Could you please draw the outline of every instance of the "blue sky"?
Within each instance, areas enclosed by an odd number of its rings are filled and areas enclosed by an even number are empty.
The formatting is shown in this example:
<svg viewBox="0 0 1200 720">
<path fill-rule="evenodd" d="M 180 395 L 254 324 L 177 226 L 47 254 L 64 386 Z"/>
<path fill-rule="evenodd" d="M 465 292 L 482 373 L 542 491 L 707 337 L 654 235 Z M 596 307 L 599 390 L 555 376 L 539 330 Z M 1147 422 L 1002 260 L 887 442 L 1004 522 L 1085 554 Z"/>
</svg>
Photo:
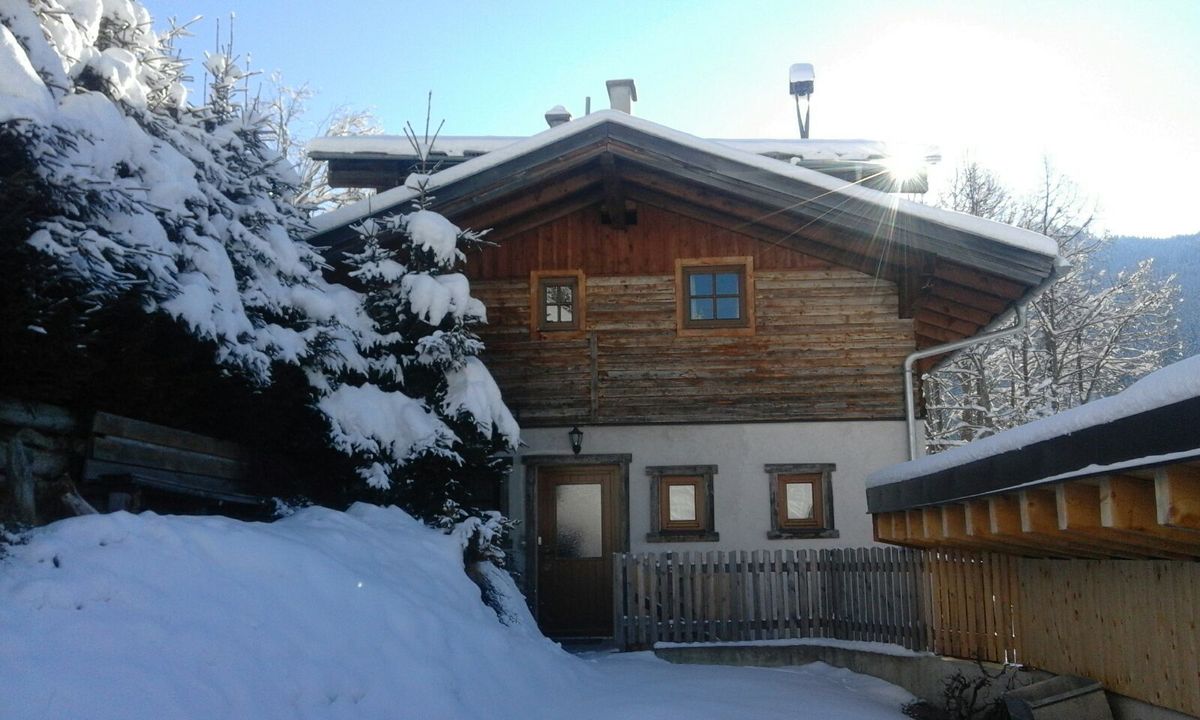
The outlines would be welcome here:
<svg viewBox="0 0 1200 720">
<path fill-rule="evenodd" d="M 434 119 L 446 118 L 446 135 L 526 135 L 544 129 L 543 111 L 558 103 L 581 116 L 588 94 L 595 108 L 606 107 L 605 79 L 633 76 L 640 95 L 634 114 L 704 137 L 796 137 L 795 111 L 785 88 L 789 64 L 810 61 L 818 73 L 813 105 L 813 138 L 866 138 L 939 144 L 948 171 L 966 152 L 996 170 L 1013 186 L 1033 185 L 1046 155 L 1097 204 L 1103 227 L 1117 233 L 1156 236 L 1200 232 L 1193 171 L 1200 163 L 1200 0 L 940 2 L 899 0 L 740 2 L 457 2 L 429 3 L 358 1 L 344 3 L 264 0 L 143 0 L 161 26 L 171 14 L 181 19 L 205 15 L 185 49 L 192 58 L 214 45 L 215 20 L 235 11 L 235 50 L 263 72 L 279 70 L 292 85 L 307 82 L 320 93 L 310 113 L 315 122 L 338 104 L 372 108 L 388 132 L 399 133 L 405 121 L 423 122 L 426 92 L 434 91 Z"/>
</svg>

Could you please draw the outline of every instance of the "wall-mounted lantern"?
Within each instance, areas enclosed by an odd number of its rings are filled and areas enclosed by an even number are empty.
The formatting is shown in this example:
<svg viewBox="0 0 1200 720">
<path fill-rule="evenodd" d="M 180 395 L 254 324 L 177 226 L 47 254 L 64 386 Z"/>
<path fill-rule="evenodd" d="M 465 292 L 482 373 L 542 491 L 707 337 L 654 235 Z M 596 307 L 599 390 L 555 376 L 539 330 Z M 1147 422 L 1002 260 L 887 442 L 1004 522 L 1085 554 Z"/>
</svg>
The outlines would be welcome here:
<svg viewBox="0 0 1200 720">
<path fill-rule="evenodd" d="M 571 429 L 568 433 L 568 435 L 573 453 L 576 455 L 580 454 L 582 448 L 583 432 L 576 426 Z"/>
</svg>

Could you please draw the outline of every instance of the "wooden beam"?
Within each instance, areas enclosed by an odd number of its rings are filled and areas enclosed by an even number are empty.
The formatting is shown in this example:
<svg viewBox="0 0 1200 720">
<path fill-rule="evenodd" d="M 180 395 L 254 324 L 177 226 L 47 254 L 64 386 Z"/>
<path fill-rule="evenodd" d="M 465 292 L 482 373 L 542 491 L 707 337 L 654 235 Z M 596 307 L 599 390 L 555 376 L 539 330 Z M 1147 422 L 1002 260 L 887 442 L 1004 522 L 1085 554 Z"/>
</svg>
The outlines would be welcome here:
<svg viewBox="0 0 1200 720">
<path fill-rule="evenodd" d="M 1001 542 L 996 542 L 968 533 L 967 507 L 959 502 L 940 506 L 941 526 L 941 531 L 947 545 L 981 551 L 1013 553 L 1014 548 Z"/>
<path fill-rule="evenodd" d="M 963 305 L 946 299 L 927 294 L 918 301 L 918 310 L 928 310 L 941 316 L 971 323 L 977 326 L 984 326 L 993 320 L 994 314 L 987 311 Z"/>
<path fill-rule="evenodd" d="M 1100 478 L 1101 520 L 1103 526 L 1136 532 L 1151 536 L 1188 543 L 1196 543 L 1197 533 L 1165 526 L 1158 523 L 1157 501 L 1154 481 L 1130 476 L 1116 475 Z"/>
<path fill-rule="evenodd" d="M 603 179 L 604 197 L 604 205 L 608 213 L 611 227 L 615 230 L 622 231 L 626 230 L 626 221 L 625 196 L 613 153 L 605 153 L 600 159 Z"/>
<path fill-rule="evenodd" d="M 1063 528 L 1059 520 L 1057 495 L 1055 490 L 1046 488 L 1034 488 L 1019 492 L 1019 497 L 1023 531 L 1045 536 L 1060 536 L 1064 542 L 1088 548 L 1119 558 L 1131 558 L 1164 557 L 1168 555 L 1148 551 L 1145 547 L 1127 544 L 1112 536 L 1105 537 L 1099 534 L 1076 533 Z M 1170 559 L 1183 559 L 1178 554 L 1171 554 Z"/>
<path fill-rule="evenodd" d="M 491 227 L 486 239 L 491 242 L 498 243 L 531 229 L 547 224 L 587 207 L 598 204 L 602 197 L 598 188 L 584 188 L 576 195 L 563 198 L 553 204 L 534 209 L 524 214 L 507 218 L 501 222 L 489 225 L 484 223 L 466 222 L 463 226 L 477 228 Z"/>
<path fill-rule="evenodd" d="M 909 544 L 917 547 L 930 548 L 936 546 L 936 542 L 929 538 L 926 532 L 924 524 L 924 515 L 922 511 L 918 509 L 904 511 L 906 530 L 906 539 Z"/>
<path fill-rule="evenodd" d="M 897 280 L 899 295 L 899 316 L 902 320 L 914 317 L 918 302 L 924 293 L 927 271 L 926 266 L 932 264 L 928 259 L 929 255 L 912 251 L 912 257 L 901 267 Z"/>
<path fill-rule="evenodd" d="M 1023 526 L 1019 494 L 994 495 L 987 498 L 989 525 L 992 534 L 1009 539 L 1020 539 L 1045 548 L 1047 552 L 1052 552 L 1069 557 L 1080 557 L 1096 559 L 1108 557 L 1108 553 L 1063 539 L 1055 534 L 1047 534 L 1025 530 Z"/>
<path fill-rule="evenodd" d="M 1114 528 L 1104 527 L 1101 522 L 1100 488 L 1084 480 L 1057 484 L 1054 488 L 1058 526 L 1065 532 L 1088 537 L 1117 541 L 1130 547 L 1142 549 L 1147 555 L 1167 559 L 1179 559 L 1200 555 L 1200 544 L 1181 543 Z"/>
<path fill-rule="evenodd" d="M 702 188 L 690 188 L 658 173 L 642 171 L 623 164 L 622 173 L 628 187 L 626 192 L 632 198 L 784 247 L 788 247 L 834 264 L 893 280 L 897 277 L 899 266 L 895 259 L 886 259 L 882 248 L 872 246 L 871 240 L 836 231 L 820 222 L 771 210 L 769 206 L 753 204 L 729 198 Z"/>
<path fill-rule="evenodd" d="M 994 316 L 1008 308 L 1011 303 L 987 294 L 979 293 L 971 288 L 958 285 L 942 279 L 935 279 L 932 284 L 931 293 L 936 297 L 965 305 L 972 308 L 990 313 Z"/>
<path fill-rule="evenodd" d="M 1066 557 L 1068 556 L 1032 539 L 1019 534 L 1002 536 L 992 531 L 989 503 L 986 498 L 962 503 L 965 510 L 965 525 L 968 536 L 1007 547 L 1010 553 L 1034 557 Z"/>
<path fill-rule="evenodd" d="M 1021 297 L 1029 288 L 1022 284 L 985 272 L 977 270 L 939 258 L 932 271 L 935 277 L 945 279 L 959 285 L 971 288 L 1008 301 Z"/>
<path fill-rule="evenodd" d="M 1155 469 L 1155 490 L 1157 522 L 1161 525 L 1200 533 L 1200 467 L 1179 464 Z"/>
<path fill-rule="evenodd" d="M 594 165 L 569 173 L 547 178 L 545 183 L 533 188 L 524 188 L 521 195 L 513 196 L 500 196 L 485 206 L 473 206 L 469 212 L 463 212 L 454 216 L 454 222 L 462 227 L 485 228 L 501 226 L 531 213 L 554 211 L 558 208 L 550 207 L 593 186 L 601 185 L 601 173 Z"/>
<path fill-rule="evenodd" d="M 922 306 L 915 310 L 914 317 L 919 322 L 947 330 L 965 337 L 975 334 L 980 330 L 981 325 L 976 323 L 943 314 Z"/>
</svg>

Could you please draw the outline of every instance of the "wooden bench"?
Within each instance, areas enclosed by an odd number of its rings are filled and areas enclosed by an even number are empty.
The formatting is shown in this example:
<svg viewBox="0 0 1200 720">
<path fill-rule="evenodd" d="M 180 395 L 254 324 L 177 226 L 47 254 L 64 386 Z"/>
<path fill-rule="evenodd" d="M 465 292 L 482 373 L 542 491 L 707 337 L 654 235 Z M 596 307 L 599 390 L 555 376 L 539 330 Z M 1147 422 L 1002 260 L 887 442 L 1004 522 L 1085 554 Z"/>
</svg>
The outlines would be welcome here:
<svg viewBox="0 0 1200 720">
<path fill-rule="evenodd" d="M 255 458 L 251 452 L 237 444 L 151 423 L 97 411 L 93 420 L 82 475 L 84 494 L 101 501 L 97 506 L 101 511 L 157 509 L 195 512 L 232 510 L 237 515 L 261 514 L 269 499 L 245 491 L 257 474 Z M 143 489 L 153 496 L 171 498 L 165 507 L 142 501 Z"/>
</svg>

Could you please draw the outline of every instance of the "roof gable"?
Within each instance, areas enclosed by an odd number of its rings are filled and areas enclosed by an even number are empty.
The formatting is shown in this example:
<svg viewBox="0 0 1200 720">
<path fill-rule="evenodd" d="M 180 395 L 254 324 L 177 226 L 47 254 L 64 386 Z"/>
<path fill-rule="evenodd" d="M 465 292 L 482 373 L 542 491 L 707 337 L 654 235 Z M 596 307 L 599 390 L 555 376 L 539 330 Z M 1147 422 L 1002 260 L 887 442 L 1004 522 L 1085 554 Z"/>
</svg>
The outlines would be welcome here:
<svg viewBox="0 0 1200 720">
<path fill-rule="evenodd" d="M 464 227 L 493 228 L 492 239 L 499 240 L 590 205 L 622 208 L 626 200 L 654 205 L 753 236 L 765 242 L 788 245 L 817 258 L 896 282 L 902 293 L 902 317 L 913 317 L 920 348 L 969 336 L 993 322 L 1016 301 L 1053 274 L 1058 260 L 1054 243 L 1044 236 L 998 223 L 933 208 L 848 183 L 815 171 L 694 137 L 623 113 L 603 110 L 433 174 L 427 179 L 432 208 Z M 312 220 L 318 231 L 310 240 L 336 260 L 360 242 L 350 226 L 363 218 L 408 210 L 418 193 L 411 187 L 398 187 Z"/>
</svg>

